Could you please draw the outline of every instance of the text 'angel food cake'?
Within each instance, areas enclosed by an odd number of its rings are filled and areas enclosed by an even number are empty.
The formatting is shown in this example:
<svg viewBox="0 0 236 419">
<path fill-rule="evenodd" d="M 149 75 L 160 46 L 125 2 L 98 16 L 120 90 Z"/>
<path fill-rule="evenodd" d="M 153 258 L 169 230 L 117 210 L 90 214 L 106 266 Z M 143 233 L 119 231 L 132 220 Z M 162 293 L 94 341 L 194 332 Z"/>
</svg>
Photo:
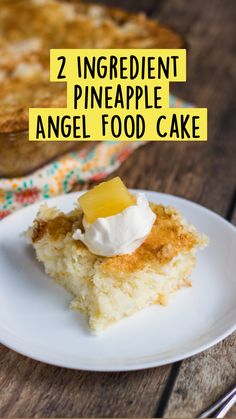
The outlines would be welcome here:
<svg viewBox="0 0 236 419">
<path fill-rule="evenodd" d="M 66 214 L 55 208 L 51 208 L 46 205 L 41 206 L 36 218 L 27 233 L 35 249 L 38 260 L 42 262 L 48 275 L 73 295 L 71 308 L 87 314 L 90 328 L 98 333 L 119 320 L 153 304 L 166 304 L 171 294 L 182 287 L 191 286 L 189 277 L 196 263 L 196 249 L 206 247 L 207 237 L 198 233 L 193 225 L 187 224 L 179 212 L 172 208 L 149 203 L 143 193 L 131 194 L 117 177 L 99 185 L 80 196 L 74 210 Z"/>
</svg>

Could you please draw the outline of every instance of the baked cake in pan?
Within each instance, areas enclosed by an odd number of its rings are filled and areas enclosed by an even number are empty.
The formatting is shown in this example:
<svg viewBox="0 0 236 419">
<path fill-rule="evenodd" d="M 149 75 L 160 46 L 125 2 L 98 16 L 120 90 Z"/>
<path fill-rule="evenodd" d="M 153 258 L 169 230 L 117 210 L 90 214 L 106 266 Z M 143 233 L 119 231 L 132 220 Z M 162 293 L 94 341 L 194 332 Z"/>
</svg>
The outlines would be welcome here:
<svg viewBox="0 0 236 419">
<path fill-rule="evenodd" d="M 147 18 L 143 13 L 134 14 L 100 5 L 82 3 L 78 1 L 71 2 L 51 0 L 0 0 L 0 83 L 1 87 L 0 104 L 0 176 L 18 176 L 33 170 L 62 152 L 78 146 L 77 142 L 49 143 L 28 143 L 28 107 L 66 107 L 66 85 L 62 83 L 49 83 L 49 54 L 50 48 L 178 48 L 183 45 L 181 37 L 168 28 Z"/>
</svg>

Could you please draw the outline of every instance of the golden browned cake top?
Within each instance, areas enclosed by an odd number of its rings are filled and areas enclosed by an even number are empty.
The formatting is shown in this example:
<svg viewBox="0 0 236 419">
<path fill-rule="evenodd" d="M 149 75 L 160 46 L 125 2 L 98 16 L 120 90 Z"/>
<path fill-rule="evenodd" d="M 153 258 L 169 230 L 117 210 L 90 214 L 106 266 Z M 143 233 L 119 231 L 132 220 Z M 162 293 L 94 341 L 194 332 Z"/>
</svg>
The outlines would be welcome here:
<svg viewBox="0 0 236 419">
<path fill-rule="evenodd" d="M 132 14 L 103 6 L 77 2 L 67 2 L 52 0 L 0 0 L 0 82 L 1 86 L 0 107 L 0 132 L 9 132 L 28 129 L 28 107 L 66 107 L 65 85 L 61 83 L 49 83 L 49 48 L 178 48 L 182 46 L 182 39 L 168 28 L 148 19 L 142 14 Z"/>
<path fill-rule="evenodd" d="M 60 213 L 54 218 L 47 220 L 42 219 L 38 218 L 34 221 L 32 233 L 32 237 L 31 237 L 33 244 L 40 240 L 46 235 L 49 235 L 50 239 L 55 240 L 60 240 L 64 238 L 67 233 L 71 233 L 74 229 L 75 224 L 77 228 L 82 228 L 82 212 L 78 211 L 77 215 L 67 215 Z M 83 247 L 84 247 L 83 243 L 79 242 Z"/>
<path fill-rule="evenodd" d="M 181 252 L 189 251 L 194 247 L 199 244 L 199 239 L 196 233 L 189 230 L 181 223 L 180 215 L 172 208 L 165 207 L 161 205 L 151 204 L 152 210 L 156 213 L 157 217 L 150 233 L 145 241 L 136 251 L 131 254 L 109 257 L 102 257 L 98 256 L 97 259 L 101 261 L 100 267 L 104 275 L 113 275 L 131 273 L 142 269 L 146 266 L 164 265 L 170 261 Z M 63 213 L 54 218 L 47 221 L 43 220 L 37 219 L 34 225 L 32 241 L 36 242 L 41 239 L 47 233 L 52 240 L 62 240 L 67 233 L 73 234 L 75 228 L 82 227 L 81 219 L 82 213 L 78 210 L 73 215 L 63 215 Z M 76 241 L 77 249 L 85 248 L 85 246 L 81 241 Z"/>
<path fill-rule="evenodd" d="M 161 205 L 151 204 L 152 210 L 156 213 L 157 217 L 150 233 L 145 241 L 136 251 L 131 254 L 123 255 L 104 259 L 101 267 L 104 274 L 114 274 L 118 272 L 129 273 L 143 269 L 147 265 L 152 266 L 157 264 L 160 265 L 164 265 L 170 261 L 181 252 L 188 251 L 198 244 L 196 234 L 189 231 L 181 224 L 178 213 L 173 209 L 167 208 Z"/>
</svg>

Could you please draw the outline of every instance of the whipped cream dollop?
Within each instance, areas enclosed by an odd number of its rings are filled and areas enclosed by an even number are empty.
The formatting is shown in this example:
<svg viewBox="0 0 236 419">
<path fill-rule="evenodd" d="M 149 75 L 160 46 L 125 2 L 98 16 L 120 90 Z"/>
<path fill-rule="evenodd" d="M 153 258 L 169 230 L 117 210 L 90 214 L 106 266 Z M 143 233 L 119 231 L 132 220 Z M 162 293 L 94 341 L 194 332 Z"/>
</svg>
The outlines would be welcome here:
<svg viewBox="0 0 236 419">
<path fill-rule="evenodd" d="M 81 240 L 88 248 L 91 252 L 97 255 L 109 257 L 112 256 L 132 253 L 143 243 L 150 232 L 154 223 L 156 216 L 149 206 L 149 203 L 144 193 L 139 193 L 137 196 L 136 204 L 128 207 L 121 212 L 115 215 L 102 218 L 97 218 L 94 222 L 90 224 L 83 218 L 84 234 L 79 228 L 74 232 L 73 237 L 76 240 Z"/>
</svg>

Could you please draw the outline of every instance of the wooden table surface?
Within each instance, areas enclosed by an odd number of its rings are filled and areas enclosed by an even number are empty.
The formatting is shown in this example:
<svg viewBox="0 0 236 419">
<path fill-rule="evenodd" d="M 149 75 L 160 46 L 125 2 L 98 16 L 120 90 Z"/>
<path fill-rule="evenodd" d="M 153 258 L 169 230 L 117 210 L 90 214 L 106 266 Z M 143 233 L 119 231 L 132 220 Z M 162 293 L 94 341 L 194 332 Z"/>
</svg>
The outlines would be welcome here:
<svg viewBox="0 0 236 419">
<path fill-rule="evenodd" d="M 137 151 L 123 165 L 117 172 L 124 180 L 129 187 L 144 188 L 179 195 L 204 205 L 236 224 L 236 196 L 235 192 L 236 176 L 236 107 L 235 94 L 236 82 L 235 77 L 236 59 L 234 52 L 236 35 L 235 30 L 235 0 L 224 2 L 220 0 L 167 0 L 163 1 L 149 0 L 121 0 L 114 2 L 107 0 L 107 4 L 115 4 L 131 10 L 145 10 L 150 16 L 170 25 L 185 37 L 189 48 L 187 73 L 189 82 L 172 85 L 172 92 L 200 106 L 209 108 L 209 141 L 205 143 L 150 143 Z M 2 346 L 0 361 L 0 417 L 163 417 L 195 417 L 236 382 L 236 340 L 234 334 L 212 348 L 198 355 L 184 361 L 161 367 L 142 371 L 122 373 L 94 373 L 69 370 L 46 365 L 22 356 Z M 227 417 L 236 416 L 236 408 L 233 408 Z"/>
</svg>

